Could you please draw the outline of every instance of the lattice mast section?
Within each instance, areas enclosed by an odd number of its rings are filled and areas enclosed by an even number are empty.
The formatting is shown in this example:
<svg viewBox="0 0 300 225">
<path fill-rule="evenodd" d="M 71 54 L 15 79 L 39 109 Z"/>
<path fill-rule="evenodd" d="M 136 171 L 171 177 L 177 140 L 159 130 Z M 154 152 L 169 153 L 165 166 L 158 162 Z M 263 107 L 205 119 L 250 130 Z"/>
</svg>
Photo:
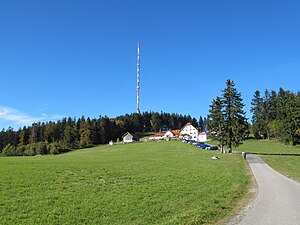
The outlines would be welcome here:
<svg viewBox="0 0 300 225">
<path fill-rule="evenodd" d="M 137 85 L 136 89 L 137 93 L 137 98 L 136 113 L 140 113 L 140 42 L 138 42 L 137 55 Z"/>
</svg>

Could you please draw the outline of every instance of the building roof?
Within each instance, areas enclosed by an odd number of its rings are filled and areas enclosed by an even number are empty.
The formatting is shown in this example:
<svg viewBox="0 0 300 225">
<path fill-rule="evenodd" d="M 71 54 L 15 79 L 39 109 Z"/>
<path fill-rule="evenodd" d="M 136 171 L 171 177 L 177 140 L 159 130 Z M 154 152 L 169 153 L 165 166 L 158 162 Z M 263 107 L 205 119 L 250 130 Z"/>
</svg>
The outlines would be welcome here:
<svg viewBox="0 0 300 225">
<path fill-rule="evenodd" d="M 200 132 L 201 132 L 200 128 L 194 126 L 192 123 L 188 122 L 188 123 L 184 125 L 180 131 L 181 132 L 185 127 L 190 125 L 191 126 L 192 126 Z M 205 134 L 207 133 L 203 132 L 201 133 L 205 133 Z"/>
<path fill-rule="evenodd" d="M 133 135 L 128 132 L 127 132 L 121 137 L 123 138 L 128 135 L 132 136 L 133 138 Z"/>
<path fill-rule="evenodd" d="M 171 132 L 175 135 L 179 135 L 181 131 L 182 130 L 171 130 Z"/>
<path fill-rule="evenodd" d="M 183 126 L 181 130 L 181 131 L 187 126 L 193 126 L 195 129 L 200 130 L 197 128 L 189 122 Z"/>
</svg>

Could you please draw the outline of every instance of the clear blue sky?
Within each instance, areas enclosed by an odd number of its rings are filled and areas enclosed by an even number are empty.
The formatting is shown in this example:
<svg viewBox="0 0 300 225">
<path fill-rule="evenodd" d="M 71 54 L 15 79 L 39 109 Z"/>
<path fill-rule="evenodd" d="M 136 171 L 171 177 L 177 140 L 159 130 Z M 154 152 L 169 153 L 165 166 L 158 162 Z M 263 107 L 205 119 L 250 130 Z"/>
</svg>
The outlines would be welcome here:
<svg viewBox="0 0 300 225">
<path fill-rule="evenodd" d="M 237 89 L 242 93 L 248 117 L 251 100 L 255 91 L 276 90 L 280 87 L 297 92 L 300 86 L 300 1 L 280 0 L 253 0 L 249 1 L 215 0 L 186 0 L 182 1 L 168 0 L 109 0 L 105 1 L 75 0 L 10 0 L 0 2 L 0 75 L 1 79 L 0 110 L 0 128 L 27 126 L 34 121 L 47 121 L 60 119 L 65 116 L 78 117 L 82 115 L 96 118 L 100 115 L 115 116 L 136 111 L 136 60 L 137 42 L 141 41 L 141 111 L 160 111 L 188 114 L 198 119 L 200 115 L 206 116 L 212 100 L 221 94 L 221 90 L 225 88 L 225 79 L 231 79 L 235 81 Z"/>
</svg>

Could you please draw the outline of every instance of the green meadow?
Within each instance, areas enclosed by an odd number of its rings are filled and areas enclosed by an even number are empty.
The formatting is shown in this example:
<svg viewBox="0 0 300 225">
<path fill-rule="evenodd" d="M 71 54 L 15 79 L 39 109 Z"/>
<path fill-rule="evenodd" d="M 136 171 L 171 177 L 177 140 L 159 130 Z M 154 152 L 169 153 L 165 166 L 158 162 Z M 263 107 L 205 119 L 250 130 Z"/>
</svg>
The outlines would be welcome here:
<svg viewBox="0 0 300 225">
<path fill-rule="evenodd" d="M 82 149 L 59 155 L 51 156 L 17 157 L 0 157 L 0 224 L 214 224 L 220 221 L 234 209 L 236 205 L 245 194 L 250 184 L 249 169 L 246 162 L 240 155 L 230 154 L 221 155 L 215 152 L 203 150 L 193 146 L 176 141 L 164 142 L 163 141 L 109 146 L 99 146 L 94 148 Z M 220 157 L 219 161 L 210 159 L 215 154 Z"/>
<path fill-rule="evenodd" d="M 275 141 L 269 140 L 247 140 L 236 150 L 243 151 L 247 152 L 256 153 L 267 163 L 273 168 L 279 172 L 285 175 L 298 181 L 300 181 L 300 146 L 289 146 Z"/>
</svg>

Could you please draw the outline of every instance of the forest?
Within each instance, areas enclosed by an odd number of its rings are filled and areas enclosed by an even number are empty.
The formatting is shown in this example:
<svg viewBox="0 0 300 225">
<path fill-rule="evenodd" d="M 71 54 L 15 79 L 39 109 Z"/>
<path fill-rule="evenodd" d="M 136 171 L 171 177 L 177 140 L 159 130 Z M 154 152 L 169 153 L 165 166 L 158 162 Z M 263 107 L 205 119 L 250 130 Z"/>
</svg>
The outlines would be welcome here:
<svg viewBox="0 0 300 225">
<path fill-rule="evenodd" d="M 256 91 L 251 102 L 252 121 L 252 130 L 253 134 L 256 139 L 276 139 L 286 144 L 295 145 L 300 142 L 300 91 L 296 94 L 288 90 L 286 92 L 284 89 L 280 88 L 278 92 L 265 90 L 264 94 L 262 96 L 259 90 Z"/>
<path fill-rule="evenodd" d="M 0 133 L 0 155 L 5 156 L 31 156 L 39 154 L 55 154 L 73 149 L 89 147 L 101 144 L 106 144 L 111 140 L 115 141 L 120 140 L 124 133 L 128 131 L 133 134 L 143 134 L 151 132 L 158 132 L 162 130 L 177 129 L 181 129 L 186 123 L 191 122 L 194 126 L 198 127 L 198 121 L 189 115 L 184 115 L 173 113 L 144 112 L 140 114 L 134 113 L 116 117 L 117 118 L 109 118 L 106 116 L 92 119 L 83 117 L 79 118 L 64 118 L 56 122 L 34 123 L 30 126 L 21 128 L 16 131 L 10 127 L 6 130 L 3 129 Z M 203 128 L 207 119 L 200 117 L 200 123 Z"/>
</svg>

